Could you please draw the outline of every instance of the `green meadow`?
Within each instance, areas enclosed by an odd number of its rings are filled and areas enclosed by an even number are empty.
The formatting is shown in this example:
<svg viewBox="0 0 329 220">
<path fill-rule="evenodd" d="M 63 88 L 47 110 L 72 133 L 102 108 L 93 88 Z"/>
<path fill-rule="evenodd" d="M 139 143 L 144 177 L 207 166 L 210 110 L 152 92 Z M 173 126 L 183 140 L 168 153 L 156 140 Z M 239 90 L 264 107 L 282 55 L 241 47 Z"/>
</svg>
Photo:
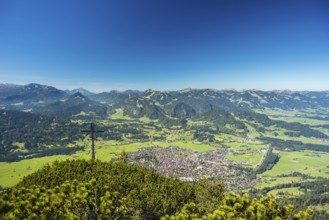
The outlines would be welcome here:
<svg viewBox="0 0 329 220">
<path fill-rule="evenodd" d="M 262 178 L 262 182 L 256 186 L 254 188 L 261 189 L 265 187 L 272 187 L 277 185 L 290 183 L 294 182 L 298 182 L 302 180 L 302 178 L 300 177 L 290 177 L 292 176 L 286 177 L 282 177 L 274 176 L 276 177 L 264 175 L 260 175 Z"/>
<path fill-rule="evenodd" d="M 290 197 L 302 195 L 304 193 L 300 191 L 299 188 L 295 187 L 291 187 L 293 188 L 289 188 L 279 189 L 271 190 L 269 193 L 268 191 L 268 195 L 277 196 L 279 195 L 277 194 L 280 194 L 286 197 Z"/>
<path fill-rule="evenodd" d="M 39 158 L 27 159 L 17 162 L 5 163 L 7 162 L 0 162 L 0 185 L 4 187 L 9 187 L 14 185 L 20 181 L 23 177 L 32 173 L 41 168 L 48 163 L 50 163 L 56 160 L 61 160 L 70 159 L 74 157 L 62 155 L 60 156 L 52 156 Z"/>
<path fill-rule="evenodd" d="M 229 160 L 233 160 L 239 163 L 244 162 L 245 162 L 251 165 L 250 166 L 246 166 L 252 168 L 258 164 L 261 160 L 263 155 L 262 153 L 249 153 L 235 154 L 229 153 L 227 156 L 227 157 Z"/>
<path fill-rule="evenodd" d="M 307 174 L 314 177 L 324 177 L 329 178 L 329 168 L 328 164 L 329 158 L 329 153 L 322 152 L 308 151 L 283 152 L 282 150 L 279 154 L 280 158 L 278 163 L 271 169 L 262 174 L 262 176 L 268 176 L 275 177 L 279 175 L 285 174 L 289 174 L 294 172 L 298 172 L 302 173 Z"/>
<path fill-rule="evenodd" d="M 320 177 L 329 178 L 329 153 L 310 151 L 297 151 L 293 152 L 279 152 L 280 157 L 279 161 L 272 169 L 265 172 L 259 175 L 262 179 L 261 183 L 257 184 L 254 188 L 260 189 L 266 187 L 272 187 L 277 185 L 290 183 L 304 181 L 312 181 L 312 179 L 303 179 L 300 177 L 294 177 L 290 176 L 286 177 L 281 176 L 287 174 L 291 174 L 294 172 L 298 172 L 309 175 L 312 178 Z M 290 190 L 285 188 L 283 189 L 277 190 L 270 193 L 272 195 L 277 194 L 279 191 L 286 192 Z"/>
</svg>

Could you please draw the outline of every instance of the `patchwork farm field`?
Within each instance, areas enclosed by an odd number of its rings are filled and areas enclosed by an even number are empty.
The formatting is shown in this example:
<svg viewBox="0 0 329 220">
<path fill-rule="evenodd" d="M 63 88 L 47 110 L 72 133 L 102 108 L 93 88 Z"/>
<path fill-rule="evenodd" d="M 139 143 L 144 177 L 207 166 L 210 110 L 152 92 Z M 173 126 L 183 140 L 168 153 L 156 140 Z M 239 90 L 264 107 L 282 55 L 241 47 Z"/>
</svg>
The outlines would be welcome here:
<svg viewBox="0 0 329 220">
<path fill-rule="evenodd" d="M 224 152 L 220 161 L 216 158 L 208 159 L 203 158 L 203 164 L 190 169 L 196 175 L 202 176 L 197 169 L 207 168 L 204 178 L 210 178 L 217 169 L 224 175 L 220 180 L 228 186 L 236 184 L 244 186 L 243 191 L 248 192 L 255 190 L 277 198 L 295 198 L 306 196 L 305 191 L 300 187 L 302 183 L 315 182 L 322 178 L 329 178 L 329 141 L 325 139 L 301 136 L 291 137 L 288 129 L 272 125 L 268 126 L 263 130 L 255 129 L 264 125 L 242 119 L 248 130 L 247 134 L 240 130 L 235 133 L 220 133 L 213 134 L 205 129 L 205 131 L 198 131 L 200 136 L 196 137 L 196 130 L 191 130 L 178 126 L 167 127 L 161 125 L 158 121 L 145 118 L 134 119 L 123 115 L 123 110 L 119 109 L 107 120 L 96 121 L 103 127 L 109 126 L 136 127 L 138 132 L 146 134 L 148 138 L 140 140 L 134 138 L 133 134 L 123 134 L 121 140 L 107 140 L 99 136 L 95 142 L 96 160 L 110 161 L 121 156 L 123 152 L 127 154 L 136 152 L 140 149 L 155 147 L 161 147 L 165 148 L 176 147 L 193 151 L 201 157 L 215 151 Z M 78 151 L 70 155 L 57 155 L 38 158 L 26 159 L 16 162 L 0 162 L 0 187 L 11 187 L 18 183 L 21 179 L 46 165 L 58 160 L 91 159 L 91 140 L 88 135 L 83 138 L 68 146 L 83 146 L 84 150 Z M 265 110 L 269 117 L 274 120 L 305 124 L 316 130 L 329 134 L 328 123 L 327 121 L 314 118 L 316 113 L 305 114 L 301 117 L 298 111 L 275 111 Z M 273 140 L 296 141 L 306 146 L 322 146 L 325 151 L 315 151 L 311 149 L 291 151 L 289 144 L 285 147 L 276 147 L 275 142 L 271 143 L 266 142 L 263 138 L 272 138 Z M 278 156 L 278 160 L 259 174 L 257 170 L 266 160 L 266 155 L 270 149 Z M 227 176 L 232 167 L 244 170 L 241 174 L 236 173 L 235 176 Z M 209 126 L 206 122 L 200 121 L 196 122 L 188 121 L 189 126 Z M 256 172 L 256 179 L 248 179 L 248 175 L 239 180 L 238 176 L 246 175 L 246 171 L 251 173 Z M 325 210 L 326 204 L 314 206 L 315 210 Z M 183 163 L 184 158 L 180 158 L 180 163 L 177 158 L 171 160 L 178 164 Z M 77 120 L 76 123 L 83 124 L 82 120 Z M 24 143 L 17 143 L 23 149 Z M 188 166 L 183 168 L 189 170 Z M 233 126 L 228 126 L 231 130 Z M 324 148 L 328 147 L 328 151 Z"/>
</svg>

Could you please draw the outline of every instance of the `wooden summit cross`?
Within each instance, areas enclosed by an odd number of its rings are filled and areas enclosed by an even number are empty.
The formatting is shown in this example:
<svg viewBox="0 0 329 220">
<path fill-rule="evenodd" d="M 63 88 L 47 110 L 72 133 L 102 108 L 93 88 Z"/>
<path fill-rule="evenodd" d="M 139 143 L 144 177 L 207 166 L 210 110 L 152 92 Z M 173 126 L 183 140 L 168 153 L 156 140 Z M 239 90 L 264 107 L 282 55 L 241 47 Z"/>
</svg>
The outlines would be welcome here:
<svg viewBox="0 0 329 220">
<path fill-rule="evenodd" d="M 91 123 L 90 126 L 90 130 L 81 130 L 81 132 L 85 132 L 88 133 L 86 132 L 90 133 L 92 141 L 92 160 L 95 160 L 95 153 L 94 140 L 95 138 L 94 133 L 99 132 L 105 132 L 102 130 L 95 130 L 95 126 L 94 123 Z"/>
</svg>

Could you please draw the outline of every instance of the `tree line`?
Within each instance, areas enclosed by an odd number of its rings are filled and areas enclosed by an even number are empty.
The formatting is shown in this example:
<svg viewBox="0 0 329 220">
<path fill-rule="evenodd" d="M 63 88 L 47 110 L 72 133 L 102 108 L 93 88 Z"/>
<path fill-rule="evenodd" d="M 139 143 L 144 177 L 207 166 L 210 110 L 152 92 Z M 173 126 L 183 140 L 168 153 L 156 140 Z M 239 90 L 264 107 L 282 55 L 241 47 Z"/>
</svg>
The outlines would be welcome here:
<svg viewBox="0 0 329 220">
<path fill-rule="evenodd" d="M 301 210 L 305 209 L 310 206 L 316 206 L 321 205 L 319 206 L 325 205 L 329 203 L 329 194 L 327 193 L 329 190 L 329 179 L 319 177 L 315 179 L 314 178 L 307 181 L 293 181 L 295 182 L 281 184 L 269 187 L 265 187 L 261 189 L 253 189 L 249 190 L 249 194 L 253 197 L 259 197 L 268 193 L 273 190 L 289 188 L 296 187 L 303 193 L 298 196 L 285 196 L 282 192 L 279 196 L 281 195 L 281 199 L 280 204 L 293 204 L 296 210 Z M 329 219 L 329 213 L 322 211 L 314 211 L 313 215 L 313 219 Z M 294 177 L 298 176 L 304 179 L 312 177 L 298 172 L 294 172 L 290 174 L 286 174 L 283 176 L 294 176 Z"/>
<path fill-rule="evenodd" d="M 318 151 L 325 152 L 329 152 L 329 147 L 325 145 L 315 144 L 308 143 L 304 143 L 300 141 L 290 140 L 284 140 L 276 138 L 266 137 L 260 137 L 256 138 L 264 142 L 265 143 L 270 144 L 271 147 L 275 147 L 276 149 L 283 150 L 295 151 L 308 150 Z"/>
</svg>

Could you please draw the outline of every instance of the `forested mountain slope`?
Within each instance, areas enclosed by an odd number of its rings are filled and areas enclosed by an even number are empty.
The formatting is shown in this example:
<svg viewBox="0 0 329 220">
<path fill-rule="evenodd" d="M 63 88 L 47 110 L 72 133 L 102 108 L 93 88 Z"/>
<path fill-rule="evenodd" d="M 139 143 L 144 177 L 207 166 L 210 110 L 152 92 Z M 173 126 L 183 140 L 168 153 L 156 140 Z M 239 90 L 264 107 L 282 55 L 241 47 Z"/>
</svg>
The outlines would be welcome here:
<svg viewBox="0 0 329 220">
<path fill-rule="evenodd" d="M 7 153 L 20 152 L 24 153 L 33 152 L 37 150 L 45 150 L 51 148 L 66 147 L 69 143 L 73 143 L 81 139 L 82 135 L 77 124 L 75 124 L 70 121 L 57 119 L 49 116 L 42 116 L 32 113 L 9 110 L 0 110 L 0 157 L 8 157 Z"/>
<path fill-rule="evenodd" d="M 35 110 L 36 112 L 44 115 L 48 115 L 56 117 L 65 118 L 70 118 L 74 119 L 78 118 L 82 118 L 102 119 L 106 118 L 107 112 L 107 107 L 100 103 L 92 100 L 78 92 L 70 96 L 63 100 L 48 104 Z"/>
<path fill-rule="evenodd" d="M 50 86 L 43 85 L 32 83 L 24 86 L 0 84 L 0 106 L 4 106 L 9 109 L 20 110 L 28 109 L 32 109 L 45 103 L 53 102 L 61 99 L 67 96 L 67 93 L 63 91 Z"/>
</svg>

